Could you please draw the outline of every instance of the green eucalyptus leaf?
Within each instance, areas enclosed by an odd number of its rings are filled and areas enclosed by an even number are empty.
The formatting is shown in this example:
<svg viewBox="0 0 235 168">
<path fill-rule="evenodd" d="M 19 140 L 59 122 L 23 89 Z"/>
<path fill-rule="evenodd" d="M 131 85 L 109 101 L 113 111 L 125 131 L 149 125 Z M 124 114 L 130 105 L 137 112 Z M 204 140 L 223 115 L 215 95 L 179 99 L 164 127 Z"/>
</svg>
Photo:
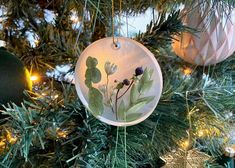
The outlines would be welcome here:
<svg viewBox="0 0 235 168">
<path fill-rule="evenodd" d="M 91 80 L 93 83 L 97 83 L 101 81 L 101 72 L 98 70 L 100 69 L 94 68 L 91 70 L 91 76 L 92 74 L 91 78 L 92 76 Z"/>
<path fill-rule="evenodd" d="M 147 67 L 144 71 L 144 72 L 139 81 L 139 84 L 138 91 L 141 93 L 142 88 L 145 82 L 148 81 L 148 73 L 147 75 L 148 72 Z"/>
<path fill-rule="evenodd" d="M 147 67 L 144 71 L 144 72 L 141 78 L 140 77 L 138 89 L 139 93 L 143 94 L 150 90 L 152 86 L 153 82 L 153 80 L 151 80 L 151 76 L 153 72 L 154 71 L 148 70 L 148 69 Z"/>
<path fill-rule="evenodd" d="M 138 112 L 139 110 L 147 104 L 146 101 L 141 101 L 143 102 L 140 102 L 129 107 L 129 108 L 126 113 L 129 114 Z"/>
<path fill-rule="evenodd" d="M 123 99 L 119 105 L 118 110 L 118 118 L 122 120 L 125 118 L 126 107 L 124 102 Z"/>
<path fill-rule="evenodd" d="M 94 67 L 95 68 L 89 68 L 86 70 L 85 77 L 86 78 L 85 82 L 88 87 L 90 87 L 92 82 L 95 83 L 96 83 L 100 82 L 101 78 L 101 74 L 100 70 Z"/>
<path fill-rule="evenodd" d="M 137 103 L 143 102 L 147 102 L 145 103 L 147 104 L 154 100 L 155 96 L 151 96 L 147 97 L 144 97 L 137 100 Z"/>
<path fill-rule="evenodd" d="M 150 90 L 152 86 L 153 82 L 153 80 L 152 80 L 145 82 L 142 87 L 140 92 L 143 94 L 144 94 Z"/>
<path fill-rule="evenodd" d="M 143 114 L 139 113 L 131 113 L 133 114 L 128 114 L 126 117 L 126 121 L 128 122 L 133 121 L 139 118 L 141 118 L 139 117 Z"/>
<path fill-rule="evenodd" d="M 86 66 L 89 68 L 95 68 L 98 63 L 98 60 L 97 59 L 90 56 L 89 56 L 86 61 Z"/>
<path fill-rule="evenodd" d="M 154 70 L 154 69 L 150 69 L 149 72 L 149 78 L 150 80 L 153 74 Z"/>
<path fill-rule="evenodd" d="M 91 80 L 86 79 L 85 82 L 85 83 L 88 88 L 92 87 L 92 85 Z"/>
<path fill-rule="evenodd" d="M 131 88 L 130 95 L 130 103 L 132 104 L 136 103 L 136 102 L 138 98 L 138 84 L 134 84 Z"/>
<path fill-rule="evenodd" d="M 145 68 L 144 72 L 141 79 L 144 81 L 142 82 L 147 81 L 150 79 L 150 76 L 148 68 Z"/>
<path fill-rule="evenodd" d="M 93 115 L 97 116 L 102 114 L 104 110 L 103 100 L 103 96 L 101 92 L 97 89 L 92 87 L 89 90 L 89 107 L 91 111 L 93 114 Z"/>
</svg>

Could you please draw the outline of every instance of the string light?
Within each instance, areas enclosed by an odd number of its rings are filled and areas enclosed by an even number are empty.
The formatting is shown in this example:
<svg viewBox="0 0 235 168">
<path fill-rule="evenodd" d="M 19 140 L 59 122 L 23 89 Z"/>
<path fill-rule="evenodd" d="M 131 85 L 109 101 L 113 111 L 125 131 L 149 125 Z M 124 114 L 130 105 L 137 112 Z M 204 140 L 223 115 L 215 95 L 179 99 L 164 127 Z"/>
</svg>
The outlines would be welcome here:
<svg viewBox="0 0 235 168">
<path fill-rule="evenodd" d="M 192 69 L 188 67 L 184 68 L 183 71 L 184 75 L 186 75 L 187 76 L 192 74 Z"/>
<path fill-rule="evenodd" d="M 56 132 L 57 136 L 57 137 L 62 138 L 67 138 L 68 134 L 68 132 L 60 129 L 58 127 Z"/>
<path fill-rule="evenodd" d="M 7 144 L 15 144 L 17 140 L 17 137 L 13 135 L 10 131 L 6 130 L 4 131 L 6 131 L 4 136 L 1 136 L 0 147 L 0 152 L 5 151 L 3 150 L 8 149 L 7 146 Z"/>
<path fill-rule="evenodd" d="M 17 137 L 13 135 L 10 131 L 6 130 L 6 134 L 7 132 L 6 137 L 6 138 L 9 143 L 13 144 L 17 141 Z"/>
<path fill-rule="evenodd" d="M 201 129 L 200 131 L 199 129 L 197 133 L 198 137 L 204 137 L 209 135 L 210 134 L 210 130 L 206 129 Z"/>
<path fill-rule="evenodd" d="M 45 93 L 40 94 L 43 96 L 44 96 L 48 95 Z"/>
<path fill-rule="evenodd" d="M 36 75 L 32 75 L 30 78 L 30 80 L 34 82 L 38 80 L 40 78 Z"/>
<path fill-rule="evenodd" d="M 189 148 L 190 144 L 189 140 L 185 140 L 180 143 L 180 147 L 185 150 L 187 150 Z"/>
<path fill-rule="evenodd" d="M 1 140 L 0 143 L 0 149 L 5 148 L 6 142 L 5 144 L 4 140 Z"/>
<path fill-rule="evenodd" d="M 53 94 L 55 95 L 51 95 L 51 99 L 55 100 L 56 99 L 60 96 L 57 94 Z"/>
<path fill-rule="evenodd" d="M 204 137 L 204 131 L 203 130 L 199 130 L 198 133 L 198 137 Z"/>
<path fill-rule="evenodd" d="M 40 42 L 38 39 L 35 39 L 34 42 L 36 46 L 38 46 Z"/>
</svg>

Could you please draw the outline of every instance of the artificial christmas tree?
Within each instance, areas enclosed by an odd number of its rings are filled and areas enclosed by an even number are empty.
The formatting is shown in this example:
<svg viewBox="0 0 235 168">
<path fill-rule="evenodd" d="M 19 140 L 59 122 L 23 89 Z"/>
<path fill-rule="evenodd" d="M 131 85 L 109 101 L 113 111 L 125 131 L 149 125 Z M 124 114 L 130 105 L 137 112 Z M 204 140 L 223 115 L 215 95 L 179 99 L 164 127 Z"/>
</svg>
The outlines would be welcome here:
<svg viewBox="0 0 235 168">
<path fill-rule="evenodd" d="M 190 2 L 180 1 L 156 0 L 150 1 L 140 0 L 136 1 L 122 0 L 118 1 L 92 0 L 77 1 L 73 0 L 47 1 L 26 0 L 22 1 L 14 0 L 0 1 L 1 17 L 0 38 L 6 42 L 6 48 L 17 56 L 23 61 L 25 66 L 40 75 L 39 80 L 34 83 L 32 92 L 20 107 L 13 103 L 0 111 L 8 117 L 0 120 L 0 167 L 14 168 L 23 167 L 54 167 L 58 168 L 75 167 L 91 167 L 102 168 L 106 167 L 119 168 L 131 167 L 140 168 L 168 166 L 177 167 L 177 165 L 190 166 L 190 163 L 206 167 L 214 167 L 227 162 L 219 162 L 219 158 L 225 154 L 225 147 L 234 143 L 228 135 L 231 131 L 234 120 L 235 94 L 234 90 L 235 64 L 234 54 L 220 64 L 212 67 L 200 67 L 185 63 L 172 52 L 172 39 L 184 32 L 191 32 L 195 34 L 195 30 L 183 24 L 179 9 L 180 4 L 185 4 Z M 164 81 L 161 96 L 155 93 L 161 92 L 159 85 L 152 85 L 153 91 L 147 93 L 151 96 L 160 96 L 157 106 L 153 106 L 147 110 L 152 112 L 150 116 L 142 122 L 128 127 L 111 126 L 99 120 L 86 110 L 77 94 L 74 79 L 70 76 L 75 74 L 77 79 L 83 77 L 84 87 L 95 92 L 90 98 L 96 103 L 102 92 L 92 89 L 103 74 L 113 77 L 119 73 L 117 65 L 119 61 L 125 65 L 124 76 L 114 83 L 118 90 L 132 86 L 129 77 L 143 78 L 145 68 L 157 61 L 161 69 Z M 96 52 L 87 56 L 84 62 L 75 69 L 76 63 L 87 46 L 100 38 L 113 37 L 113 43 L 117 42 L 117 36 L 123 36 L 122 31 L 117 28 L 126 23 L 127 35 L 129 26 L 128 22 L 129 16 L 135 16 L 148 10 L 154 11 L 152 19 L 145 32 L 141 32 L 132 38 L 146 47 L 155 56 L 150 58 L 145 52 L 139 54 L 137 58 L 148 58 L 146 64 L 141 67 L 141 61 L 137 59 L 123 61 L 122 59 L 104 60 L 101 67 L 97 67 L 100 57 L 96 57 Z M 202 1 L 202 3 L 212 3 L 210 10 L 214 11 L 219 6 L 223 9 L 220 14 L 231 15 L 235 5 L 233 1 L 221 0 Z M 161 75 L 146 75 L 146 79 L 161 82 Z M 127 49 L 125 55 L 130 55 L 141 50 L 135 48 Z M 101 47 L 104 51 L 111 46 L 105 42 Z M 151 9 L 157 6 L 158 13 Z M 141 96 L 133 96 L 133 98 L 143 98 Z M 178 164 L 183 157 L 183 164 Z M 126 106 L 130 101 L 125 101 Z M 54 69 L 60 69 L 59 73 Z M 92 105 L 93 110 L 97 107 Z M 145 104 L 147 108 L 150 103 Z M 109 58 L 109 54 L 104 56 Z M 80 71 L 79 66 L 84 72 Z"/>
</svg>

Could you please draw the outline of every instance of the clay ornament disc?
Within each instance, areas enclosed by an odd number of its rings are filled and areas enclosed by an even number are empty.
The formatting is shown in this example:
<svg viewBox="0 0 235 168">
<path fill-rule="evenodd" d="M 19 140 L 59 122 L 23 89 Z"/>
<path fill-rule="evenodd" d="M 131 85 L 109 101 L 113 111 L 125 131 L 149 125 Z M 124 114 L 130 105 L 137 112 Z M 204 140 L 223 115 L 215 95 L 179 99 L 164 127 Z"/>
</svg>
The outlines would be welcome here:
<svg viewBox="0 0 235 168">
<path fill-rule="evenodd" d="M 118 126 L 127 126 L 134 125 L 143 121 L 148 117 L 149 117 L 156 107 L 161 95 L 163 82 L 161 70 L 159 65 L 153 54 L 145 47 L 141 44 L 128 38 L 118 36 L 116 44 L 114 46 L 112 37 L 108 37 L 97 41 L 88 46 L 82 53 L 79 58 L 76 66 L 75 75 L 75 84 L 78 95 L 81 101 L 88 110 L 99 120 L 111 125 Z"/>
</svg>

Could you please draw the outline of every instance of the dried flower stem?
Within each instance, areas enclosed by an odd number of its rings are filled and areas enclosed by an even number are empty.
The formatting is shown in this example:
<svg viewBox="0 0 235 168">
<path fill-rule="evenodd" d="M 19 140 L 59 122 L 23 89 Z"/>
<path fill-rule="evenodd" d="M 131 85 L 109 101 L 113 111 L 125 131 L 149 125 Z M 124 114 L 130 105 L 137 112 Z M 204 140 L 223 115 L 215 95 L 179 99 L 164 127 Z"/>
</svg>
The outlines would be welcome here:
<svg viewBox="0 0 235 168">
<path fill-rule="evenodd" d="M 133 79 L 128 87 L 122 95 L 121 95 L 116 99 L 119 99 L 125 95 L 131 87 L 133 85 L 134 81 L 134 79 Z"/>
<path fill-rule="evenodd" d="M 118 96 L 120 89 L 118 89 L 116 94 L 115 103 L 115 110 L 116 116 L 116 120 L 118 120 L 118 113 L 117 115 L 118 111 L 117 107 L 118 101 Z"/>
<path fill-rule="evenodd" d="M 107 100 L 109 98 L 108 89 L 109 79 L 109 75 L 107 73 L 106 80 L 107 78 L 106 87 L 106 92 Z"/>
</svg>

